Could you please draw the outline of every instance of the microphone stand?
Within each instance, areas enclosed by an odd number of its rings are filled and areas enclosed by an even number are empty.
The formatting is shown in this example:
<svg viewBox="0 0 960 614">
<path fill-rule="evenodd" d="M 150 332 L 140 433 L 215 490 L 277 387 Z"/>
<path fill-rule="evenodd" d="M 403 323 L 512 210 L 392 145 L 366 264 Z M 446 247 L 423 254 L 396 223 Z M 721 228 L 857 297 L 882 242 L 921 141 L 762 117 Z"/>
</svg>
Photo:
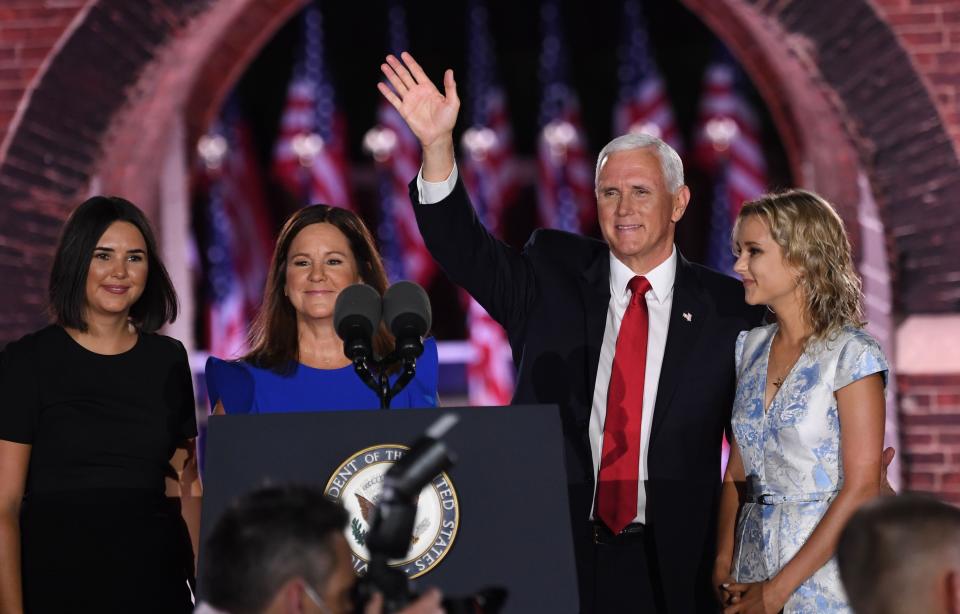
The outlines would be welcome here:
<svg viewBox="0 0 960 614">
<path fill-rule="evenodd" d="M 362 356 L 358 356 L 353 359 L 354 369 L 356 373 L 365 384 L 380 396 L 380 385 L 378 381 L 371 372 L 366 358 Z M 381 409 L 384 408 L 382 396 L 381 398 Z M 374 364 L 378 364 L 377 360 L 373 359 Z"/>
<path fill-rule="evenodd" d="M 377 369 L 378 373 L 376 378 L 372 373 L 367 359 L 358 355 L 353 361 L 355 371 L 362 381 L 377 394 L 380 402 L 380 409 L 389 409 L 390 401 L 415 377 L 416 365 L 416 358 L 402 357 L 403 370 L 391 388 L 387 371 L 387 366 L 402 359 L 397 352 L 393 352 L 380 360 L 374 359 L 370 360 Z"/>
<path fill-rule="evenodd" d="M 412 380 L 415 375 L 416 365 L 416 358 L 408 358 L 403 358 L 403 371 L 394 384 L 390 392 L 390 396 L 391 400 L 395 396 Z"/>
</svg>

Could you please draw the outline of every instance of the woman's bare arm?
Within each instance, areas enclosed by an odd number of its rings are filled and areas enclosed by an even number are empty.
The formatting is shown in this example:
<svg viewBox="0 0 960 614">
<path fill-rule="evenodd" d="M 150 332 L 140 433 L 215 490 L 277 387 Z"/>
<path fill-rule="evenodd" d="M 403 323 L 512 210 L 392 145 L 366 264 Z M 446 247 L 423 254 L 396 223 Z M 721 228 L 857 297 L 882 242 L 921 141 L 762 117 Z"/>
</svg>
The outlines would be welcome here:
<svg viewBox="0 0 960 614">
<path fill-rule="evenodd" d="M 835 552 L 840 533 L 851 515 L 866 501 L 878 495 L 880 490 L 880 475 L 885 416 L 885 407 L 882 376 L 878 373 L 863 378 L 836 391 L 841 431 L 841 458 L 844 480 L 842 488 L 810 536 L 794 557 L 772 578 L 764 584 L 762 591 L 764 602 L 772 602 L 781 606 L 798 587 L 817 570 L 828 562 Z M 746 593 L 757 594 L 751 585 L 733 584 L 730 589 L 745 592 L 739 604 L 724 610 L 728 614 L 743 611 L 753 611 L 754 605 Z"/>
<path fill-rule="evenodd" d="M 7 614 L 19 614 L 23 612 L 19 516 L 31 451 L 31 445 L 0 440 L 0 612 Z"/>
</svg>

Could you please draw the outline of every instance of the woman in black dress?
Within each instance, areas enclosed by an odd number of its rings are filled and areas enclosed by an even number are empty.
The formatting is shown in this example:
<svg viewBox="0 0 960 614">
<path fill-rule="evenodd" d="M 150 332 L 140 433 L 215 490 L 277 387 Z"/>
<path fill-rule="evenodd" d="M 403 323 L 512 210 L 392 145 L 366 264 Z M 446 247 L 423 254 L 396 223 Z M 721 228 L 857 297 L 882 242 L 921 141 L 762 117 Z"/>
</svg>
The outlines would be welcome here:
<svg viewBox="0 0 960 614">
<path fill-rule="evenodd" d="M 165 496 L 165 479 L 171 476 L 170 458 L 177 447 L 187 448 L 190 461 L 196 429 L 192 383 L 186 353 L 180 342 L 153 332 L 176 317 L 177 299 L 166 270 L 159 259 L 154 236 L 144 215 L 133 204 L 116 197 L 91 197 L 68 218 L 58 246 L 50 278 L 49 299 L 54 323 L 9 344 L 0 355 L 0 612 L 190 612 L 193 553 L 177 499 Z"/>
</svg>

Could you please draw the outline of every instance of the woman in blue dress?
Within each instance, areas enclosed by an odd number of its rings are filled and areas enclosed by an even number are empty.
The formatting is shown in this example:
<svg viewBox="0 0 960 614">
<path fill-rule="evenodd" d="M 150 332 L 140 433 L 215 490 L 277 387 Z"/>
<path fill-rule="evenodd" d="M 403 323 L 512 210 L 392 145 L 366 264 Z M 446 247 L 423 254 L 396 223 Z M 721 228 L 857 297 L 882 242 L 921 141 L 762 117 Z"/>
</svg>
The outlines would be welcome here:
<svg viewBox="0 0 960 614">
<path fill-rule="evenodd" d="M 827 202 L 812 193 L 798 190 L 760 198 L 743 206 L 734 228 L 735 270 L 742 276 L 748 304 L 766 304 L 776 316 L 777 323 L 741 333 L 736 345 L 737 389 L 732 416 L 733 443 L 724 481 L 719 518 L 718 553 L 714 576 L 725 613 L 821 613 L 850 611 L 833 557 L 841 528 L 860 504 L 878 494 L 884 423 L 884 394 L 888 365 L 878 343 L 862 329 L 860 282 L 852 266 L 849 243 L 841 219 Z"/>
<path fill-rule="evenodd" d="M 207 362 L 205 374 L 210 402 L 215 413 L 260 413 L 380 408 L 378 396 L 356 375 L 333 325 L 334 306 L 340 291 L 350 285 L 362 282 L 371 286 L 382 295 L 388 286 L 382 261 L 369 231 L 357 215 L 345 209 L 323 205 L 314 205 L 297 211 L 285 224 L 277 240 L 261 307 L 252 327 L 250 352 L 239 361 L 227 361 L 212 357 Z M 391 402 L 391 407 L 429 407 L 437 405 L 437 380 L 438 364 L 436 342 L 431 338 L 424 343 L 424 352 L 418 361 L 416 376 Z M 375 353 L 385 355 L 392 347 L 392 337 L 382 324 L 374 339 Z"/>
</svg>

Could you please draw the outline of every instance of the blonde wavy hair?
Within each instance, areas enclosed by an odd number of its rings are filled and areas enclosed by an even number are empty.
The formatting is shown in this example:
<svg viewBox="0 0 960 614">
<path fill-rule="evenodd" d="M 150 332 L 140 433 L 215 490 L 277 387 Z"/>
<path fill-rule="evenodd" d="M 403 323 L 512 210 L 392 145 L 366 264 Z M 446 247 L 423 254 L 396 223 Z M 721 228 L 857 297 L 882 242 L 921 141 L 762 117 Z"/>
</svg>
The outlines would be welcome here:
<svg viewBox="0 0 960 614">
<path fill-rule="evenodd" d="M 733 231 L 735 238 L 742 220 L 754 215 L 765 223 L 773 239 L 781 248 L 785 262 L 800 272 L 799 282 L 805 302 L 805 314 L 813 328 L 812 338 L 830 339 L 845 325 L 861 328 L 865 323 L 862 318 L 861 279 L 854 270 L 851 255 L 851 248 L 843 222 L 832 205 L 820 196 L 808 191 L 797 189 L 774 194 L 768 194 L 744 204 L 738 215 Z"/>
</svg>

